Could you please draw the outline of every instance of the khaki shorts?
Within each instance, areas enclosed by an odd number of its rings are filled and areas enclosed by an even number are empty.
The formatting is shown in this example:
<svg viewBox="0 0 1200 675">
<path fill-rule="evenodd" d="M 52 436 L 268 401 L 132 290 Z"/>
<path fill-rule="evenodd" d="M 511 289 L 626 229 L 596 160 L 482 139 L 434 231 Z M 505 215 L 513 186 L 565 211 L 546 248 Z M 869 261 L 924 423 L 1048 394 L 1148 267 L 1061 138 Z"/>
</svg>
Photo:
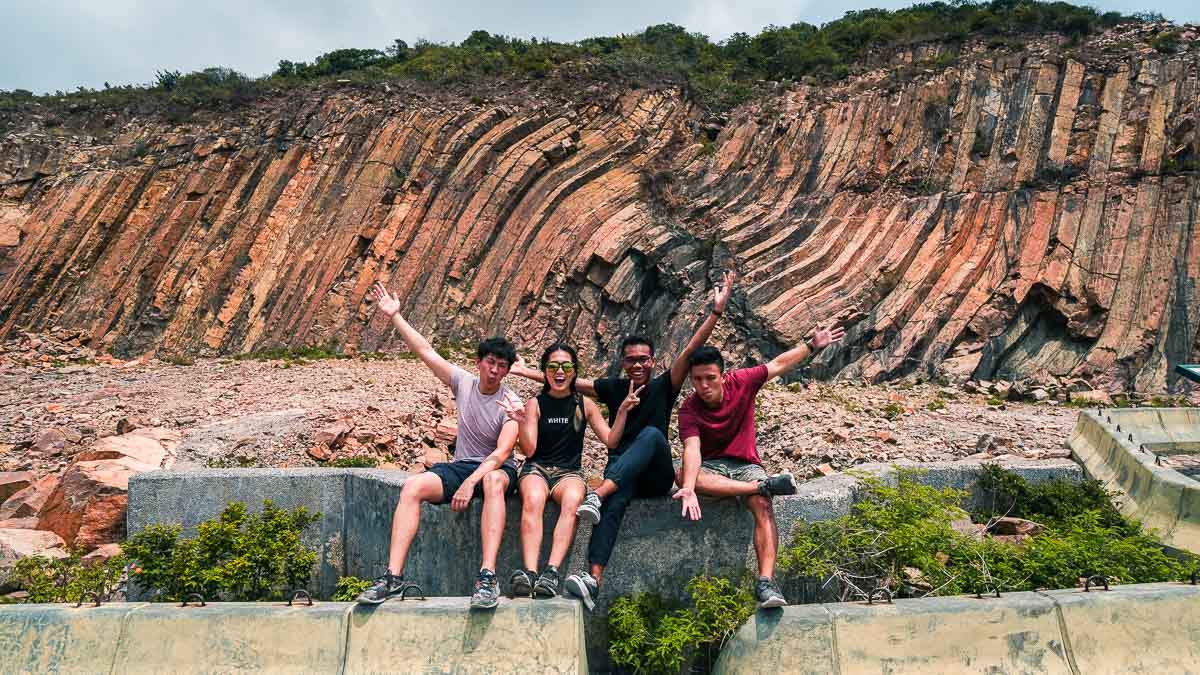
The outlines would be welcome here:
<svg viewBox="0 0 1200 675">
<path fill-rule="evenodd" d="M 549 491 L 553 491 L 558 484 L 566 480 L 575 479 L 586 485 L 586 481 L 581 470 L 568 468 L 544 466 L 531 461 L 525 463 L 522 467 L 519 480 L 524 480 L 526 476 L 535 475 L 543 479 L 547 483 Z"/>
<path fill-rule="evenodd" d="M 701 465 L 701 469 L 714 473 L 739 482 L 765 481 L 769 477 L 762 465 L 735 459 L 718 459 L 704 460 Z"/>
</svg>

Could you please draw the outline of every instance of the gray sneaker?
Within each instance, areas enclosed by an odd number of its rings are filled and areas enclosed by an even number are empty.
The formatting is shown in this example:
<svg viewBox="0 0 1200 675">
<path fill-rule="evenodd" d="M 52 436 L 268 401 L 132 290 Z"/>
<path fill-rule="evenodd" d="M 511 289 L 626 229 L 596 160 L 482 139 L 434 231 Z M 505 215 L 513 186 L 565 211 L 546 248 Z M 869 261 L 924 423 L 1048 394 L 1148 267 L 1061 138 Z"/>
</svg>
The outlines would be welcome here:
<svg viewBox="0 0 1200 675">
<path fill-rule="evenodd" d="M 786 606 L 787 602 L 781 591 L 772 579 L 768 577 L 759 577 L 756 583 L 756 596 L 759 602 L 758 607 L 763 609 L 768 608 L 777 608 Z"/>
<path fill-rule="evenodd" d="M 580 572 L 582 573 L 569 575 L 564 582 L 565 589 L 571 595 L 580 599 L 588 611 L 594 610 L 595 604 L 595 599 L 598 595 L 598 583 L 588 572 Z"/>
<path fill-rule="evenodd" d="M 576 515 L 594 525 L 598 523 L 601 517 L 600 510 L 602 503 L 600 497 L 593 492 L 588 492 L 582 504 L 577 508 Z"/>
<path fill-rule="evenodd" d="M 519 569 L 513 573 L 509 583 L 509 597 L 530 597 L 533 593 L 533 580 L 536 575 L 533 571 Z"/>
<path fill-rule="evenodd" d="M 790 472 L 787 471 L 771 476 L 760 482 L 758 490 L 761 495 L 769 497 L 785 495 L 794 495 L 797 491 L 797 485 L 794 477 Z"/>
<path fill-rule="evenodd" d="M 356 600 L 358 604 L 371 605 L 381 604 L 391 597 L 402 594 L 407 585 L 402 576 L 387 573 L 376 579 L 374 584 L 359 594 Z"/>
<path fill-rule="evenodd" d="M 548 598 L 557 596 L 559 592 L 560 577 L 557 569 L 552 566 L 548 566 L 541 574 L 534 585 L 533 590 L 534 594 L 538 597 Z"/>
<path fill-rule="evenodd" d="M 499 596 L 498 583 L 494 571 L 484 569 L 480 571 L 470 601 L 470 609 L 493 609 L 499 604 Z"/>
</svg>

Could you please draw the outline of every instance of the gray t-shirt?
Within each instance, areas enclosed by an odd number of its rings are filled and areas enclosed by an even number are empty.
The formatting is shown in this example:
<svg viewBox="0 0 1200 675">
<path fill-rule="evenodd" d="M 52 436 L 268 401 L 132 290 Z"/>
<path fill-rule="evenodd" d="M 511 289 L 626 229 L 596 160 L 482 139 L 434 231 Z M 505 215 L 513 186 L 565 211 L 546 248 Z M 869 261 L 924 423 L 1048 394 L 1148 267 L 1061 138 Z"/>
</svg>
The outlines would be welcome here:
<svg viewBox="0 0 1200 675">
<path fill-rule="evenodd" d="M 455 461 L 466 460 L 479 462 L 495 451 L 501 430 L 508 417 L 497 401 L 507 400 L 518 406 L 522 405 L 522 400 L 503 383 L 496 392 L 490 395 L 480 393 L 478 377 L 460 368 L 455 367 L 451 378 L 452 390 L 458 408 L 457 437 L 454 457 Z M 510 457 L 506 464 L 515 468 L 515 458 Z"/>
</svg>

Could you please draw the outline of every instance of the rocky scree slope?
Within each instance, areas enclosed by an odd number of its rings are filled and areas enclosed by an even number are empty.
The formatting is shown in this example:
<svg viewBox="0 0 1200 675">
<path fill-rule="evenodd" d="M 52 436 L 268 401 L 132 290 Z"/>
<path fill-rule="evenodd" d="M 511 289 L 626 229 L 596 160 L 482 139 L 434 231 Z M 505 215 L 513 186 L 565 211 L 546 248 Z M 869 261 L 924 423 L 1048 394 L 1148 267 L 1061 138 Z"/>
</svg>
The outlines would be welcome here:
<svg viewBox="0 0 1200 675">
<path fill-rule="evenodd" d="M 420 329 L 452 342 L 500 332 L 532 347 L 559 337 L 575 342 L 586 358 L 611 363 L 620 338 L 631 330 L 661 337 L 668 354 L 684 342 L 706 306 L 712 280 L 730 266 L 744 275 L 731 310 L 715 339 L 732 351 L 734 364 L 792 345 L 818 323 L 837 319 L 848 326 L 847 341 L 812 364 L 810 374 L 884 380 L 910 375 L 995 379 L 1088 377 L 1100 389 L 1151 391 L 1186 387 L 1169 372 L 1173 363 L 1200 358 L 1200 199 L 1196 30 L 1186 26 L 1179 51 L 1163 55 L 1145 46 L 1147 35 L 1109 32 L 1068 51 L 1047 41 L 1010 52 L 968 47 L 945 67 L 928 66 L 942 49 L 931 45 L 898 56 L 899 65 L 834 85 L 792 84 L 721 117 L 708 116 L 671 88 L 627 89 L 586 81 L 567 99 L 519 89 L 491 100 L 432 94 L 408 86 L 323 88 L 282 93 L 222 118 L 176 124 L 157 117 L 120 121 L 90 136 L 47 124 L 46 116 L 31 115 L 0 137 L 0 336 L 59 326 L 86 331 L 94 347 L 120 355 L 239 352 L 269 346 L 329 343 L 362 350 L 398 348 L 396 335 L 366 300 L 370 284 L 381 279 L 401 296 L 406 314 Z"/>
</svg>

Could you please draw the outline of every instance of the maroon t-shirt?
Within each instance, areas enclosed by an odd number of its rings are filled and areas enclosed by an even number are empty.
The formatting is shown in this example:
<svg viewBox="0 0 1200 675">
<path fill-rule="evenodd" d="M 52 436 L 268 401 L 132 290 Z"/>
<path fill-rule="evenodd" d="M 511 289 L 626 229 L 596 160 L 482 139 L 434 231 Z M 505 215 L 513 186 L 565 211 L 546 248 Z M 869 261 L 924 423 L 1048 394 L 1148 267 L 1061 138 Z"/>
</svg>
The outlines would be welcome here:
<svg viewBox="0 0 1200 675">
<path fill-rule="evenodd" d="M 724 379 L 722 404 L 716 409 L 707 408 L 695 392 L 689 395 L 678 411 L 678 422 L 680 438 L 699 437 L 702 456 L 704 460 L 720 458 L 734 459 L 762 465 L 756 447 L 755 412 L 755 397 L 767 379 L 767 366 L 759 366 L 727 372 Z"/>
</svg>

